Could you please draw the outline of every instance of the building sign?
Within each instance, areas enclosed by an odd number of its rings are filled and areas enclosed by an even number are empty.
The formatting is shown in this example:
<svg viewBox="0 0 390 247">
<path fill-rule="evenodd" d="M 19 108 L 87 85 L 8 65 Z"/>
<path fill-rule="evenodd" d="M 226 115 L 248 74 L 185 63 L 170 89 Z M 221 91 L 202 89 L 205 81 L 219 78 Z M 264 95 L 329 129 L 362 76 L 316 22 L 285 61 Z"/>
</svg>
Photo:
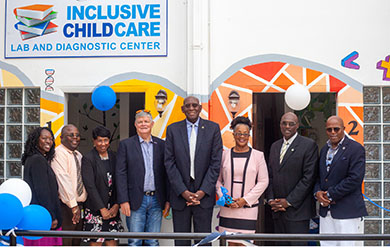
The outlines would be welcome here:
<svg viewBox="0 0 390 247">
<path fill-rule="evenodd" d="M 90 57 L 113 56 L 167 56 L 167 0 L 118 0 L 114 1 L 98 0 L 85 0 L 81 1 L 73 0 L 43 0 L 37 1 L 33 0 L 6 0 L 5 58 L 67 57 Z"/>
</svg>

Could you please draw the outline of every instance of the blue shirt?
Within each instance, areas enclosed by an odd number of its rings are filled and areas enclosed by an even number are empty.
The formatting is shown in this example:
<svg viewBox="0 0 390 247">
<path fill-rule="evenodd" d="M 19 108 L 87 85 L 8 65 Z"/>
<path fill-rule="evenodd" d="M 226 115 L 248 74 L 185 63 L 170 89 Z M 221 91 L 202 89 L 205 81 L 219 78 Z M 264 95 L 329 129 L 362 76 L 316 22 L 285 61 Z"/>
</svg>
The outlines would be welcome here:
<svg viewBox="0 0 390 247">
<path fill-rule="evenodd" d="M 144 188 L 144 192 L 149 191 L 155 191 L 154 173 L 153 170 L 153 143 L 152 136 L 150 141 L 148 143 L 139 136 L 139 139 L 142 152 L 144 161 L 145 171 Z"/>
<path fill-rule="evenodd" d="M 187 128 L 188 142 L 190 145 L 190 139 L 192 128 L 193 123 L 192 123 L 186 119 Z M 195 123 L 194 122 L 195 127 L 194 125 L 196 136 L 198 133 L 198 127 L 200 119 L 199 117 Z"/>
<path fill-rule="evenodd" d="M 332 163 L 334 157 L 338 151 L 343 142 L 345 138 L 344 136 L 343 139 L 337 144 L 336 148 L 332 148 L 332 145 L 328 139 L 327 144 L 329 148 L 327 153 L 326 160 L 327 172 L 329 172 L 331 163 Z"/>
</svg>

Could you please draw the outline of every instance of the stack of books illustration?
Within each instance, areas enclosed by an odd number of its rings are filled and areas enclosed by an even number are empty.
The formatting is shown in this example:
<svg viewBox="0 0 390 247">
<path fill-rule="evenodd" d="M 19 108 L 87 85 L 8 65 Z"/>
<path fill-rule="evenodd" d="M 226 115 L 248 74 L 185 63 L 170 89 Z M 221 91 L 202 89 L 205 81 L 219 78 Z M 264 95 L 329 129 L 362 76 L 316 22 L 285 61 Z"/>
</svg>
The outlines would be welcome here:
<svg viewBox="0 0 390 247">
<path fill-rule="evenodd" d="M 20 31 L 21 36 L 23 40 L 37 37 L 57 31 L 58 26 L 51 21 L 57 18 L 57 12 L 53 11 L 53 5 L 36 4 L 15 8 L 14 11 L 16 18 L 19 22 L 15 24 L 15 28 Z"/>
</svg>

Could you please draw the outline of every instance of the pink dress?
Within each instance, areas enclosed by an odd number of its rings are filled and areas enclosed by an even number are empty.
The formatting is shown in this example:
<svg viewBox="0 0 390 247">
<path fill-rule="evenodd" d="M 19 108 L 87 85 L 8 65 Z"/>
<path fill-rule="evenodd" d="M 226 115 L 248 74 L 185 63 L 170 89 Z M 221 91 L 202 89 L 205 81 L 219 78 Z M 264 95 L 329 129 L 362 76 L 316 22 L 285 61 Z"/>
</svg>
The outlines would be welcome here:
<svg viewBox="0 0 390 247">
<path fill-rule="evenodd" d="M 255 232 L 258 213 L 258 207 L 259 199 L 268 186 L 268 173 L 266 164 L 263 153 L 252 148 L 248 153 L 236 153 L 231 150 L 224 150 L 222 158 L 222 161 L 220 173 L 216 186 L 217 192 L 219 197 L 222 196 L 220 186 L 224 186 L 229 191 L 228 194 L 234 198 L 238 198 L 242 197 L 246 200 L 247 204 L 245 207 L 232 209 L 227 207 L 220 207 L 220 216 L 219 231 L 224 232 L 222 231 L 245 233 L 253 233 Z M 234 175 L 232 178 L 232 162 L 233 161 Z M 247 158 L 249 155 L 249 161 Z"/>
</svg>

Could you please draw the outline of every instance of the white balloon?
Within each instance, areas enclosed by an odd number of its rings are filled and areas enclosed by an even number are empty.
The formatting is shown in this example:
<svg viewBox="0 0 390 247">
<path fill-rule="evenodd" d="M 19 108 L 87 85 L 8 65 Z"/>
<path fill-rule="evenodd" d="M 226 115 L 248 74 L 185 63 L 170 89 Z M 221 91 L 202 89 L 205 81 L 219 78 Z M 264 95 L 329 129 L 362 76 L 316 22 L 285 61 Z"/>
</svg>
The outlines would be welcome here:
<svg viewBox="0 0 390 247">
<path fill-rule="evenodd" d="M 30 204 L 32 197 L 32 193 L 31 189 L 27 183 L 24 180 L 15 178 L 12 178 L 7 180 L 0 185 L 0 194 L 3 193 L 7 193 L 11 194 L 15 196 L 19 199 L 23 206 L 24 207 L 28 206 Z"/>
<path fill-rule="evenodd" d="M 291 109 L 299 111 L 307 107 L 310 102 L 310 93 L 308 89 L 304 86 L 300 84 L 294 84 L 288 88 L 285 94 L 285 99 L 286 103 Z"/>
</svg>

